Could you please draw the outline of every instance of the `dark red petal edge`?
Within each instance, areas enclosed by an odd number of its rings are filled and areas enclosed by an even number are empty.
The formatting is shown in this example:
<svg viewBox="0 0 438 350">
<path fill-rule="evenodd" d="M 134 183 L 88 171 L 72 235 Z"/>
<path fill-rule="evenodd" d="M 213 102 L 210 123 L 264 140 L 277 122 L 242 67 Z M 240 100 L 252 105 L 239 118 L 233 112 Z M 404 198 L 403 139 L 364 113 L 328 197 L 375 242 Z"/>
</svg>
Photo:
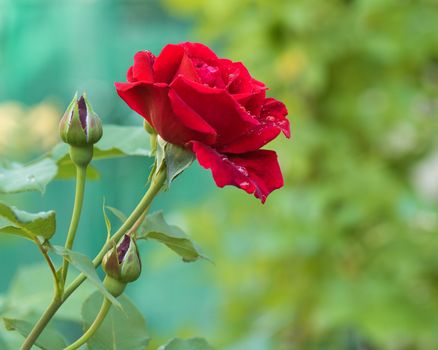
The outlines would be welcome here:
<svg viewBox="0 0 438 350">
<path fill-rule="evenodd" d="M 280 167 L 279 168 L 276 152 L 268 150 L 260 150 L 239 155 L 230 155 L 222 154 L 210 147 L 199 142 L 193 141 L 190 144 L 201 166 L 207 169 L 211 169 L 214 180 L 218 187 L 223 187 L 227 185 L 232 185 L 240 188 L 260 199 L 263 204 L 266 200 L 267 196 L 274 190 L 282 187 L 284 183 Z"/>
</svg>

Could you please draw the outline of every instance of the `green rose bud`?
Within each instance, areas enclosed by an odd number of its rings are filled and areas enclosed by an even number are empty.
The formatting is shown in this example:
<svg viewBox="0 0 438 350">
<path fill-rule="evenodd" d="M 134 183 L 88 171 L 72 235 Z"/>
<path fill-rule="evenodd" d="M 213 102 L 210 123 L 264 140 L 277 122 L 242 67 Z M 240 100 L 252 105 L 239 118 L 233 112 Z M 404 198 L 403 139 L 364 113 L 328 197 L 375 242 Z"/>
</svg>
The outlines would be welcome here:
<svg viewBox="0 0 438 350">
<path fill-rule="evenodd" d="M 120 295 L 126 284 L 137 280 L 141 273 L 141 262 L 136 244 L 130 235 L 124 235 L 120 242 L 109 251 L 104 257 L 102 263 L 102 267 L 107 276 L 105 280 L 105 284 L 111 293 L 116 296 Z"/>
<path fill-rule="evenodd" d="M 81 95 L 78 99 L 76 94 L 63 116 L 59 124 L 60 135 L 63 141 L 71 146 L 70 153 L 72 159 L 74 163 L 80 166 L 86 166 L 91 161 L 93 154 L 93 145 L 101 139 L 102 135 L 102 125 L 98 116 L 93 110 L 87 99 L 85 94 Z"/>
</svg>

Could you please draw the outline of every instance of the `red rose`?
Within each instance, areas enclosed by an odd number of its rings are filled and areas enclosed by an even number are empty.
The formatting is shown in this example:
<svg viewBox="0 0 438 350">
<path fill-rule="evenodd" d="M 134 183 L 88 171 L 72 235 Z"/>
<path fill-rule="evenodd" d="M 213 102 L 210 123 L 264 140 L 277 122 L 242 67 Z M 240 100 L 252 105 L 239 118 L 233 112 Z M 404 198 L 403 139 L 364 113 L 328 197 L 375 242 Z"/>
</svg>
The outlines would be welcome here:
<svg viewBox="0 0 438 350">
<path fill-rule="evenodd" d="M 124 101 L 151 124 L 162 138 L 168 142 L 191 149 L 203 167 L 211 169 L 215 181 L 218 186 L 233 185 L 253 194 L 263 202 L 270 192 L 283 186 L 283 180 L 276 153 L 269 150 L 259 150 L 282 132 L 290 138 L 289 122 L 286 118 L 287 110 L 284 104 L 272 98 L 266 98 L 266 85 L 252 78 L 242 63 L 220 58 L 205 45 L 188 42 L 176 45 L 167 45 L 157 57 L 148 51 L 138 52 L 134 58 L 134 64 L 127 72 L 127 83 L 115 83 L 117 92 Z"/>
</svg>

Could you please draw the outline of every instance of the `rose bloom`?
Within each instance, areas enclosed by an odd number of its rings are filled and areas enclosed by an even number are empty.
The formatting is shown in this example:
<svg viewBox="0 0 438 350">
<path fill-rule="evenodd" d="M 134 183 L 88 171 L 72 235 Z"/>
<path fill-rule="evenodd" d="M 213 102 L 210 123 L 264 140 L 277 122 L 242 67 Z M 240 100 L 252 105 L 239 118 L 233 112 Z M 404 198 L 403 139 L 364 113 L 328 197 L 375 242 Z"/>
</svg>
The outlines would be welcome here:
<svg viewBox="0 0 438 350">
<path fill-rule="evenodd" d="M 148 51 L 138 52 L 134 57 L 134 65 L 128 70 L 126 83 L 115 83 L 118 94 L 130 107 L 144 118 L 157 132 L 167 142 L 187 148 L 194 152 L 201 166 L 211 169 L 214 180 L 219 187 L 233 185 L 253 194 L 263 202 L 272 191 L 283 186 L 283 177 L 274 151 L 259 149 L 283 132 L 286 137 L 290 137 L 289 122 L 286 118 L 287 110 L 282 102 L 266 97 L 266 86 L 252 77 L 242 63 L 220 58 L 204 44 L 186 42 L 176 45 L 168 44 L 157 57 Z"/>
</svg>

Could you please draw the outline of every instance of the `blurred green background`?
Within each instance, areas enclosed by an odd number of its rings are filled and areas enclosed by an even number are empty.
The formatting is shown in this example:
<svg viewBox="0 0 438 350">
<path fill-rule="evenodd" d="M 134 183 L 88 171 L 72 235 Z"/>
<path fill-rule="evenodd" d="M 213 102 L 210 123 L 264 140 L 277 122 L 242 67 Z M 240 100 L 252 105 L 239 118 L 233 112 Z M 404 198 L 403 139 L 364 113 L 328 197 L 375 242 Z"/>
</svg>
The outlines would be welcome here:
<svg viewBox="0 0 438 350">
<path fill-rule="evenodd" d="M 185 264 L 168 251 L 153 243 L 143 244 L 144 272 L 142 279 L 127 290 L 148 319 L 150 334 L 155 340 L 202 335 L 221 350 L 374 350 L 438 350 L 438 6 L 436 1 L 392 0 L 166 0 L 82 0 L 74 1 L 0 0 L 0 156 L 26 161 L 51 148 L 57 142 L 56 121 L 76 90 L 85 91 L 105 123 L 141 125 L 141 121 L 115 94 L 113 82 L 122 80 L 135 52 L 146 48 L 157 54 L 167 42 L 201 41 L 213 47 L 219 55 L 244 62 L 252 74 L 271 88 L 269 94 L 284 101 L 288 106 L 294 139 L 275 141 L 285 178 L 285 188 L 273 193 L 265 205 L 234 188 L 216 189 L 209 173 L 196 165 L 177 179 L 172 188 L 158 199 L 153 207 L 163 209 L 170 221 L 184 227 L 214 261 Z M 103 178 L 87 186 L 87 200 L 76 247 L 92 256 L 106 237 L 101 211 L 102 199 L 128 213 L 137 202 L 144 188 L 151 161 L 139 158 L 95 162 Z M 56 209 L 58 214 L 58 241 L 62 240 L 72 207 L 73 182 L 58 181 L 50 185 L 45 195 L 29 194 L 2 198 L 30 211 Z M 36 249 L 26 241 L 0 239 L 0 293 L 5 292 L 17 270 L 40 260 Z"/>
</svg>

